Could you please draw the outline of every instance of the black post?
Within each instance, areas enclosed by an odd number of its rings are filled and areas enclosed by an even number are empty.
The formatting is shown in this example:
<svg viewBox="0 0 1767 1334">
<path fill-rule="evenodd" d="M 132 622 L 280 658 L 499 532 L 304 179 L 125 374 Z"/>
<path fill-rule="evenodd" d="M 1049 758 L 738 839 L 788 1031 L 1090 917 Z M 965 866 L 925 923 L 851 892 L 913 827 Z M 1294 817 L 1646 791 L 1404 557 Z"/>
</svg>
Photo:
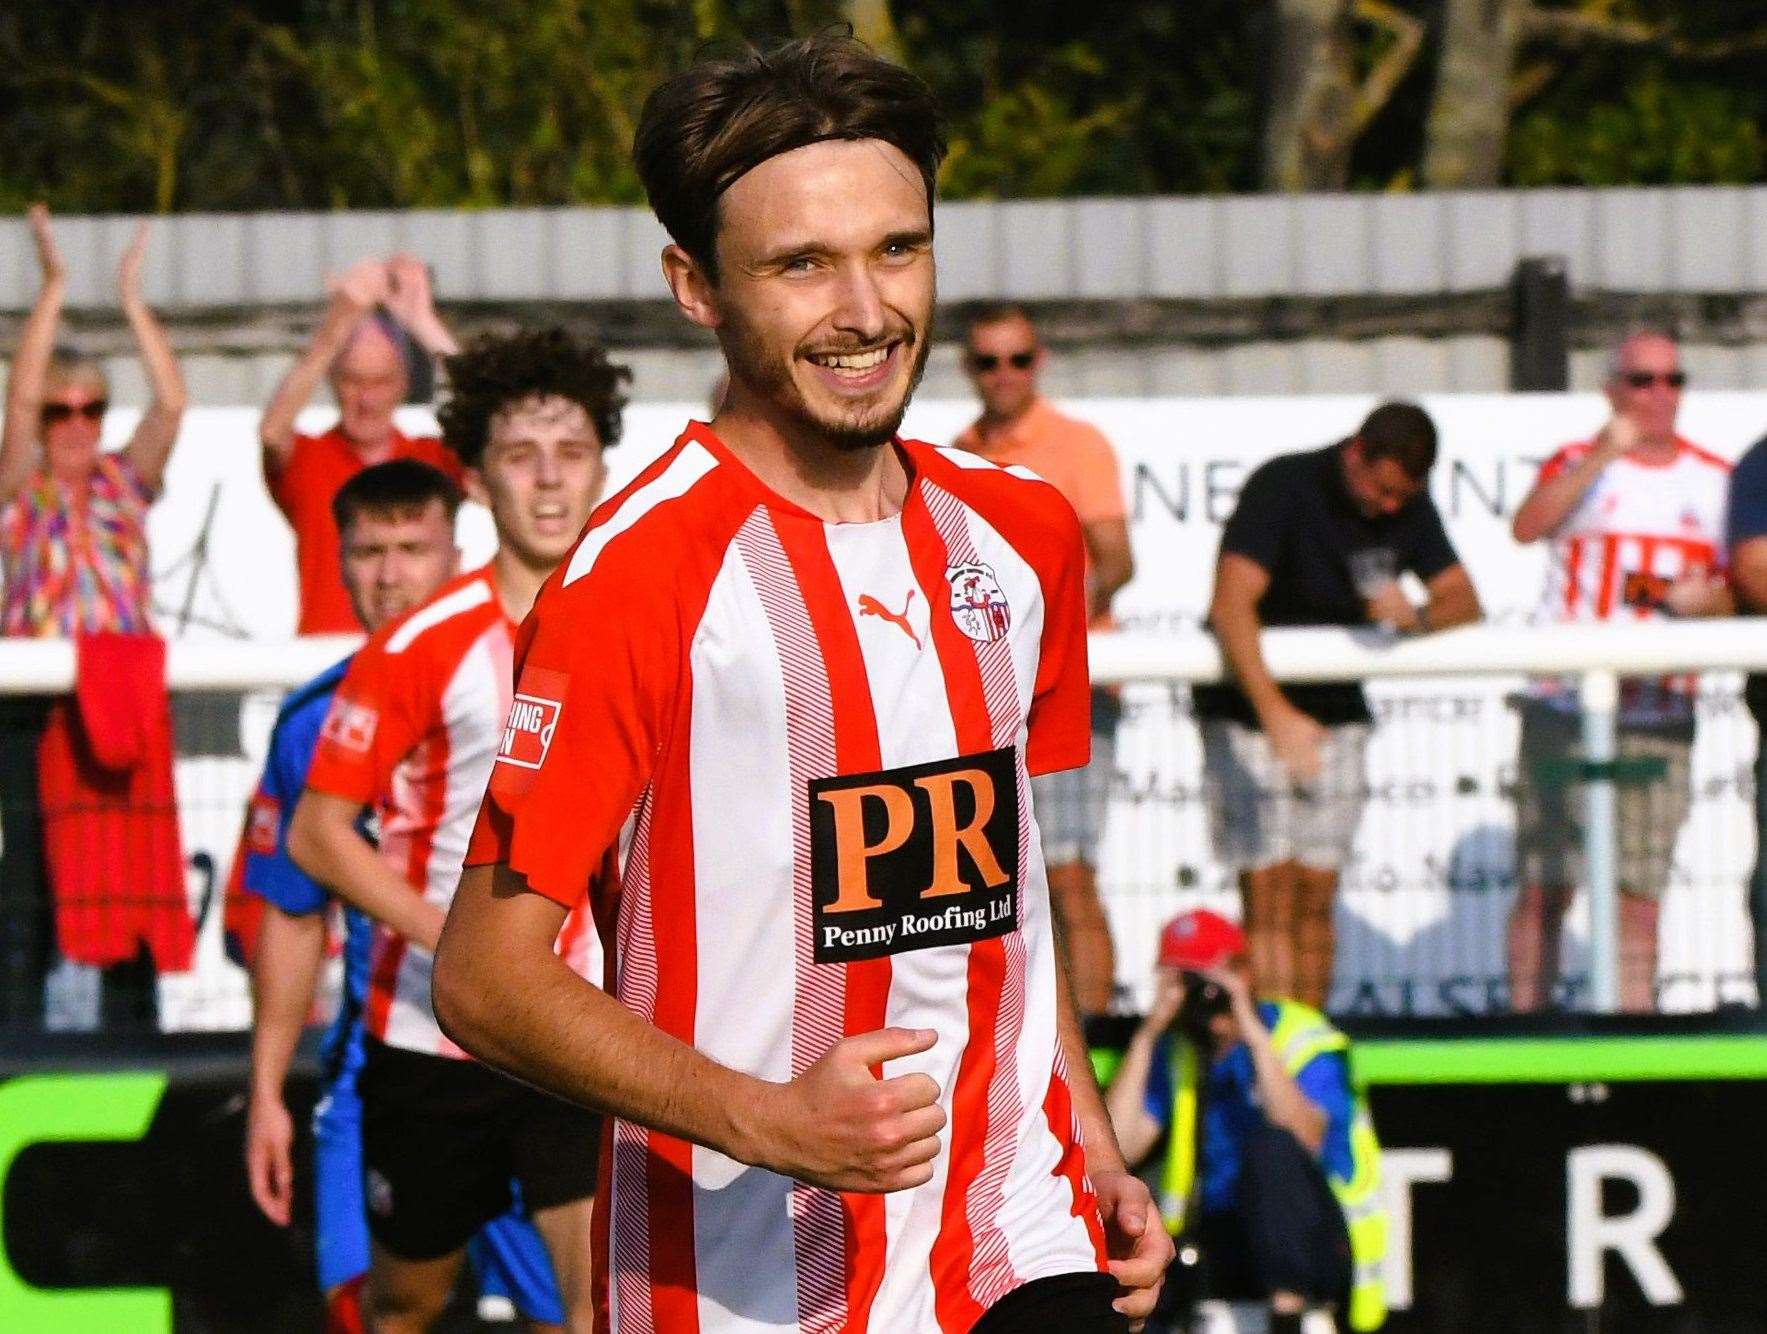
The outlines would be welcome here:
<svg viewBox="0 0 1767 1334">
<path fill-rule="evenodd" d="M 1513 281 L 1514 322 L 1511 333 L 1511 389 L 1518 391 L 1563 391 L 1569 387 L 1569 296 L 1565 260 L 1559 256 L 1523 258 L 1517 265 Z"/>
</svg>

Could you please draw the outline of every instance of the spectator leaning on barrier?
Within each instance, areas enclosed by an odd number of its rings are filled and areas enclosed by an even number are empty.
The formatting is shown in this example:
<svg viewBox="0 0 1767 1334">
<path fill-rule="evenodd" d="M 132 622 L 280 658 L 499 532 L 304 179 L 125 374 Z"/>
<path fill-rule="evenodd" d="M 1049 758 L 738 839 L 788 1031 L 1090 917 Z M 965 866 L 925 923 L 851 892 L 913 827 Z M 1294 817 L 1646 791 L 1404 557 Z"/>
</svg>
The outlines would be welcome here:
<svg viewBox="0 0 1767 1334">
<path fill-rule="evenodd" d="M 1518 509 L 1511 528 L 1518 542 L 1548 541 L 1551 561 L 1538 617 L 1547 623 L 1726 615 L 1733 607 L 1725 578 L 1724 523 L 1730 464 L 1674 432 L 1685 380 L 1674 339 L 1658 331 L 1628 336 L 1614 351 L 1606 386 L 1613 416 L 1595 438 L 1563 446 L 1542 466 L 1537 483 Z M 1580 710 L 1575 690 L 1563 681 L 1539 681 L 1520 699 L 1521 735 L 1517 767 L 1517 896 L 1509 921 L 1508 948 L 1512 1006 L 1528 1012 L 1549 1003 L 1557 981 L 1562 922 L 1581 870 L 1582 800 L 1571 773 L 1580 747 Z M 1691 803 L 1690 761 L 1697 676 L 1623 681 L 1616 751 L 1622 759 L 1645 762 L 1659 772 L 1616 775 L 1621 1004 L 1627 1010 L 1651 1009 L 1656 972 L 1658 917 L 1676 839 Z"/>
<path fill-rule="evenodd" d="M 1767 615 L 1767 436 L 1750 448 L 1737 463 L 1730 482 L 1727 520 L 1731 586 L 1740 610 L 1756 615 Z M 1767 675 L 1756 673 L 1747 678 L 1744 698 L 1757 726 L 1759 737 L 1755 768 L 1756 858 L 1748 888 L 1758 1008 L 1767 1009 Z"/>
<path fill-rule="evenodd" d="M 1437 453 L 1436 428 L 1421 407 L 1393 402 L 1375 409 L 1348 441 L 1268 460 L 1250 475 L 1223 532 L 1209 617 L 1233 682 L 1194 689 L 1194 707 L 1203 731 L 1205 778 L 1216 857 L 1238 874 L 1254 972 L 1275 991 L 1323 1008 L 1330 992 L 1334 949 L 1332 914 L 1340 867 L 1351 849 L 1365 799 L 1364 754 L 1372 718 L 1360 683 L 1278 685 L 1264 662 L 1259 633 L 1271 626 L 1386 626 L 1401 634 L 1418 634 L 1477 620 L 1482 612 L 1426 487 Z M 1415 607 L 1399 584 L 1406 571 L 1423 581 L 1428 601 Z"/>
<path fill-rule="evenodd" d="M 1253 999 L 1261 980 L 1248 962 L 1246 936 L 1218 914 L 1198 909 L 1173 918 L 1160 937 L 1153 1008 L 1133 1036 L 1107 1097 L 1108 1111 L 1128 1162 L 1140 1162 L 1166 1141 L 1157 1194 L 1168 1231 L 1194 1244 L 1180 1253 L 1200 1259 L 1200 1284 L 1173 1282 L 1160 1316 L 1187 1329 L 1185 1305 L 1203 1297 L 1269 1302 L 1274 1334 L 1298 1330 L 1308 1305 L 1334 1303 L 1354 1330 L 1378 1329 L 1386 1316 L 1380 1269 L 1386 1246 L 1386 1221 L 1379 1202 L 1379 1149 L 1371 1118 L 1351 1068 L 1348 1039 L 1312 1007 L 1287 998 Z"/>
<path fill-rule="evenodd" d="M 1001 466 L 1024 465 L 1055 487 L 1078 514 L 1086 550 L 1088 617 L 1092 628 L 1109 627 L 1111 599 L 1134 574 L 1126 508 L 1117 456 L 1107 439 L 1093 426 L 1060 413 L 1038 393 L 1038 378 L 1047 354 L 1027 313 L 1013 305 L 982 310 L 969 323 L 963 364 L 982 402 L 982 415 L 955 442 Z M 1121 710 L 1116 691 L 1096 688 L 1091 695 L 1092 759 L 1086 767 L 1033 779 L 1034 798 L 1048 871 L 1050 894 L 1072 975 L 1076 1004 L 1084 1018 L 1109 1011 L 1115 975 L 1112 939 L 1096 885 L 1097 854 L 1115 761 L 1115 738 Z"/>
<path fill-rule="evenodd" d="M 329 304 L 305 351 L 276 389 L 264 411 L 259 429 L 267 488 L 294 530 L 299 586 L 298 634 L 353 633 L 359 629 L 343 584 L 331 500 L 340 486 L 363 467 L 396 458 L 413 458 L 442 470 L 457 485 L 462 480 L 458 460 L 434 437 L 405 437 L 394 424 L 394 414 L 415 383 L 427 398 L 432 359 L 457 352 L 456 340 L 435 311 L 427 269 L 419 259 L 402 253 L 389 259 L 365 258 L 331 281 Z M 321 435 L 297 434 L 297 417 L 327 374 L 339 407 L 339 422 Z"/>
<path fill-rule="evenodd" d="M 147 514 L 160 489 L 185 405 L 185 386 L 168 338 L 141 296 L 140 276 L 149 234 L 141 224 L 123 255 L 118 276 L 120 304 L 146 369 L 153 396 L 124 449 L 107 453 L 99 448 L 109 389 L 104 371 L 95 361 L 54 350 L 68 277 L 46 209 L 39 203 L 28 214 L 43 278 L 40 293 L 23 326 L 12 363 L 0 447 L 0 562 L 4 567 L 0 635 L 20 637 L 72 637 L 95 633 L 152 634 Z M 36 752 L 53 700 L 34 696 L 0 696 L 0 1018 L 35 1026 L 43 1017 L 43 981 L 50 958 L 48 890 L 43 868 Z"/>
</svg>

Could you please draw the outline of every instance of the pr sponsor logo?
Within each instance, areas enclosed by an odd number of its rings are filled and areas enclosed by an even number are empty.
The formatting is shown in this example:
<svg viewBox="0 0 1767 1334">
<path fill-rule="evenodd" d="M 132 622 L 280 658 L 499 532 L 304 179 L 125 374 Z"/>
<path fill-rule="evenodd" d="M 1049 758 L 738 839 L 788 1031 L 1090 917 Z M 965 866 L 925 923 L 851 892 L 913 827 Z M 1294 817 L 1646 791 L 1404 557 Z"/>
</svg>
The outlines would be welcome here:
<svg viewBox="0 0 1767 1334">
<path fill-rule="evenodd" d="M 819 963 L 851 962 L 942 945 L 968 943 L 1007 934 L 1017 928 L 1019 808 L 1016 752 L 1009 748 L 875 773 L 815 780 L 809 784 L 813 905 L 814 959 Z"/>
</svg>

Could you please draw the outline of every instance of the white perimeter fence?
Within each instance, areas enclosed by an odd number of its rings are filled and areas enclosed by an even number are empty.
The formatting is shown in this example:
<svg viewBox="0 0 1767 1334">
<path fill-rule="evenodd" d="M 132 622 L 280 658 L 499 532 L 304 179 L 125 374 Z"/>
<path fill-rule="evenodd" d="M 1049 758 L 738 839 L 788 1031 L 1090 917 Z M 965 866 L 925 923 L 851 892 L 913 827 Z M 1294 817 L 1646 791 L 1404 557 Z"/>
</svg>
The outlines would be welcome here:
<svg viewBox="0 0 1767 1334">
<path fill-rule="evenodd" d="M 1368 802 L 1337 904 L 1338 958 L 1331 1005 L 1340 1012 L 1421 1015 L 1499 1013 L 1507 1008 L 1502 929 L 1515 890 L 1513 790 L 1517 719 L 1508 703 L 1534 675 L 1574 678 L 1584 701 L 1585 758 L 1595 763 L 1613 757 L 1619 678 L 1701 672 L 1691 814 L 1681 830 L 1662 918 L 1658 997 L 1661 1009 L 1686 1012 L 1755 1001 L 1746 883 L 1756 850 L 1752 799 L 1756 733 L 1737 695 L 1743 669 L 1767 669 L 1767 621 L 1736 620 L 1573 627 L 1475 626 L 1411 640 L 1337 629 L 1279 630 L 1265 634 L 1267 660 L 1281 681 L 1367 681 L 1377 723 L 1368 756 Z M 1144 1002 L 1148 969 L 1160 922 L 1183 906 L 1212 906 L 1236 913 L 1235 887 L 1211 855 L 1198 734 L 1189 716 L 1189 685 L 1219 679 L 1222 663 L 1212 638 L 1189 633 L 1097 635 L 1091 644 L 1094 680 L 1122 684 L 1125 708 L 1099 874 L 1119 951 L 1119 981 Z M 350 650 L 351 639 L 283 642 L 172 642 L 167 671 L 180 721 L 179 802 L 194 911 L 206 907 L 195 969 L 160 979 L 162 1024 L 169 1028 L 235 1028 L 249 1022 L 243 975 L 222 953 L 219 901 L 278 698 Z M 1568 920 L 1562 1005 L 1607 1012 L 1618 1000 L 1615 785 L 1599 777 L 1584 783 L 1587 886 Z M 48 694 L 70 689 L 75 670 L 71 643 L 0 642 L 0 694 Z M 80 1006 L 53 1003 L 52 1023 L 81 1027 Z"/>
</svg>

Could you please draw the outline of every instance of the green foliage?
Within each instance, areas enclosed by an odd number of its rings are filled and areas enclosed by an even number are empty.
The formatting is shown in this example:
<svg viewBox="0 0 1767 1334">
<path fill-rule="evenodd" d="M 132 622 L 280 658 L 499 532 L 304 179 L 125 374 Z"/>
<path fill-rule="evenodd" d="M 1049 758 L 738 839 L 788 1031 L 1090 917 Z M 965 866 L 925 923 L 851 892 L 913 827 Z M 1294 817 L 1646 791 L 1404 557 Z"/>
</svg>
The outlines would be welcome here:
<svg viewBox="0 0 1767 1334">
<path fill-rule="evenodd" d="M 628 158 L 632 131 L 648 90 L 710 45 L 817 31 L 856 11 L 853 0 L 181 0 L 0 4 L 0 209 L 15 211 L 36 197 L 65 212 L 527 206 L 638 201 L 641 195 Z M 894 0 L 887 14 L 906 61 L 932 83 L 950 113 L 952 151 L 941 186 L 949 198 L 1241 191 L 1254 187 L 1276 0 Z M 1517 184 L 1745 181 L 1767 176 L 1767 95 L 1759 76 L 1765 53 L 1746 36 L 1767 29 L 1767 0 L 1537 0 L 1538 5 L 1658 27 L 1677 40 L 1703 44 L 1697 60 L 1639 42 L 1531 43 L 1524 61 L 1538 73 L 1510 137 L 1510 176 Z M 1354 179 L 1361 189 L 1404 185 L 1419 162 L 1435 57 L 1427 52 L 1355 148 Z M 1384 40 L 1360 28 L 1357 69 L 1366 71 Z M 1420 19 L 1433 20 L 1441 0 L 1389 0 Z M 1735 56 L 1710 53 L 1741 37 Z"/>
<path fill-rule="evenodd" d="M 1509 153 L 1511 178 L 1517 185 L 1588 185 L 1745 183 L 1761 179 L 1766 158 L 1760 124 L 1739 91 L 1709 84 L 1671 84 L 1660 69 L 1652 69 L 1626 88 L 1620 100 L 1592 105 L 1578 112 L 1536 110 L 1521 117 L 1512 129 Z"/>
</svg>

